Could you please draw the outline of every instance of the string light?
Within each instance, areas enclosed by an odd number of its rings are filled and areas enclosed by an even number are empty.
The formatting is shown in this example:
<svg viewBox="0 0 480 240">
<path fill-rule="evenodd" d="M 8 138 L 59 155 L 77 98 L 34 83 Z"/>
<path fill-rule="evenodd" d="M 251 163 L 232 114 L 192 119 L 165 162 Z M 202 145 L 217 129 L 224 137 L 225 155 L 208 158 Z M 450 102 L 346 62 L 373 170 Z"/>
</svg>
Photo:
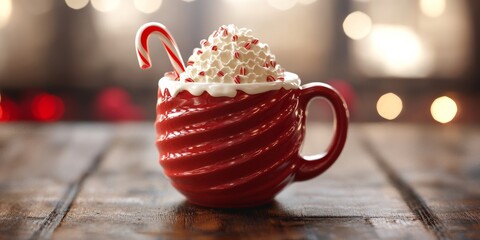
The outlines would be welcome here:
<svg viewBox="0 0 480 240">
<path fill-rule="evenodd" d="M 364 38 L 370 33 L 372 26 L 372 22 L 370 17 L 366 14 L 362 12 L 358 11 L 355 12 L 351 13 L 345 18 L 345 19 L 343 23 L 343 29 L 346 35 L 350 38 L 354 40 L 359 40 Z"/>
<path fill-rule="evenodd" d="M 268 0 L 269 5 L 279 10 L 285 11 L 294 7 L 297 2 L 297 0 Z"/>
<path fill-rule="evenodd" d="M 382 117 L 388 120 L 392 120 L 398 117 L 401 112 L 403 108 L 403 104 L 401 98 L 396 95 L 397 94 L 391 93 L 386 93 L 379 98 L 376 105 L 378 114 Z"/>
<path fill-rule="evenodd" d="M 133 2 L 136 9 L 144 13 L 152 13 L 158 10 L 160 7 L 162 3 L 162 0 L 134 0 Z"/>
<path fill-rule="evenodd" d="M 446 96 L 442 96 L 434 100 L 431 106 L 431 113 L 433 118 L 438 122 L 443 123 L 447 123 L 453 120 L 457 113 L 457 106 L 454 100 Z"/>
<path fill-rule="evenodd" d="M 4 96 L 2 96 L 2 98 L 0 102 L 0 122 L 10 121 L 14 121 L 18 120 L 20 116 L 20 112 L 19 108 L 15 102 Z"/>
<path fill-rule="evenodd" d="M 380 73 L 380 75 L 403 77 L 426 77 L 432 71 L 433 63 L 433 57 L 427 46 L 423 42 L 420 36 L 412 29 L 406 26 L 377 24 L 373 26 L 372 30 L 367 39 L 367 43 L 362 50 L 370 58 L 373 64 L 369 67 Z"/>
<path fill-rule="evenodd" d="M 318 0 L 298 0 L 299 3 L 304 5 L 308 5 L 316 2 Z"/>
<path fill-rule="evenodd" d="M 71 8 L 77 10 L 84 8 L 89 2 L 89 0 L 65 0 L 66 5 Z"/>
<path fill-rule="evenodd" d="M 0 0 L 0 28 L 6 25 L 8 22 L 9 21 L 12 10 L 12 4 L 11 0 Z"/>
<path fill-rule="evenodd" d="M 1 99 L 1 93 L 0 95 L 0 121 L 3 117 L 3 108 L 1 102 L 2 104 Z"/>
<path fill-rule="evenodd" d="M 91 3 L 93 7 L 97 10 L 101 12 L 109 12 L 114 10 L 117 9 L 120 3 L 120 1 L 118 0 L 91 0 Z"/>
<path fill-rule="evenodd" d="M 420 0 L 419 4 L 421 9 L 422 13 L 429 17 L 435 18 L 441 16 L 444 12 L 446 8 L 446 1 L 444 0 Z"/>
<path fill-rule="evenodd" d="M 35 96 L 32 102 L 31 109 L 33 117 L 37 120 L 42 121 L 55 121 L 61 119 L 64 113 L 64 104 L 62 100 L 58 97 L 51 94 L 43 93 Z"/>
</svg>

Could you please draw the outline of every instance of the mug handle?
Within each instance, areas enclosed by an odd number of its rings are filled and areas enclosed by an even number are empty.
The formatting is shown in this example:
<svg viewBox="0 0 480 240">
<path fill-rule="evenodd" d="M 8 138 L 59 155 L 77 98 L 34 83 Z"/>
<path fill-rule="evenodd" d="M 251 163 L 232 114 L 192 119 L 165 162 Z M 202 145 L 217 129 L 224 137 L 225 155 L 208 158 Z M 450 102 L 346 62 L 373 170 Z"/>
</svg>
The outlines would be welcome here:
<svg viewBox="0 0 480 240">
<path fill-rule="evenodd" d="M 337 91 L 327 84 L 315 82 L 308 84 L 302 86 L 300 90 L 299 101 L 300 106 L 305 114 L 309 103 L 313 99 L 319 97 L 323 97 L 330 103 L 333 108 L 335 116 L 334 121 L 334 134 L 333 139 L 326 151 L 322 153 L 311 156 L 305 157 L 298 155 L 299 159 L 299 165 L 296 172 L 295 181 L 302 181 L 310 179 L 319 175 L 329 168 L 338 158 L 345 144 L 347 135 L 349 114 L 345 101 Z M 303 124 L 303 128 L 305 128 L 305 117 L 304 115 Z"/>
</svg>

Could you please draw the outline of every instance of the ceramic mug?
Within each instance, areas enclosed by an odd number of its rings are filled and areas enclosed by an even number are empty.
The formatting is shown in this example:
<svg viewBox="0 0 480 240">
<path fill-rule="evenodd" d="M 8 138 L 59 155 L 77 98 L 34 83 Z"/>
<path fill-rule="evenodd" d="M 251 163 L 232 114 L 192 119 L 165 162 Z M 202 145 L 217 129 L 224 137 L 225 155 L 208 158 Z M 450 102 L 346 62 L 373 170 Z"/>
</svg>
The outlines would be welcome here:
<svg viewBox="0 0 480 240">
<path fill-rule="evenodd" d="M 166 89 L 159 88 L 158 94 L 156 128 L 157 136 L 157 145 L 160 155 L 160 163 L 173 186 L 191 202 L 200 206 L 228 208 L 257 206 L 271 202 L 282 189 L 292 182 L 307 180 L 321 174 L 333 164 L 341 153 L 346 140 L 348 125 L 348 111 L 342 97 L 329 85 L 322 83 L 310 83 L 295 89 L 280 89 L 254 94 L 248 94 L 238 89 L 235 97 L 213 97 L 206 91 L 197 96 L 185 90 L 178 93 L 174 96 Z M 307 160 L 298 153 L 305 136 L 306 109 L 310 101 L 318 97 L 325 98 L 332 105 L 335 115 L 334 134 L 332 142 L 325 153 L 312 156 Z"/>
</svg>

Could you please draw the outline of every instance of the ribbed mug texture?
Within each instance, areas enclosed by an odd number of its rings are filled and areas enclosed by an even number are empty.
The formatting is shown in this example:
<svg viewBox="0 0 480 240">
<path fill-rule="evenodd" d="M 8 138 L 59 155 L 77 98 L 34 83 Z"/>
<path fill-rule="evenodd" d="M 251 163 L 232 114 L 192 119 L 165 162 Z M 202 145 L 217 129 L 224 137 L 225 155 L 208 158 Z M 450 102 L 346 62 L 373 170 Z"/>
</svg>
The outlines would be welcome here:
<svg viewBox="0 0 480 240">
<path fill-rule="evenodd" d="M 159 161 L 174 187 L 186 196 L 188 200 L 199 205 L 215 207 L 244 207 L 263 204 L 269 202 L 287 185 L 293 181 L 300 158 L 298 153 L 303 139 L 305 115 L 303 108 L 299 106 L 299 89 L 287 90 L 283 89 L 250 95 L 238 90 L 236 97 L 213 97 L 206 92 L 199 96 L 195 96 L 184 90 L 172 98 L 167 88 L 163 93 L 159 90 L 158 97 L 156 127 L 157 137 L 156 142 L 160 156 Z"/>
</svg>

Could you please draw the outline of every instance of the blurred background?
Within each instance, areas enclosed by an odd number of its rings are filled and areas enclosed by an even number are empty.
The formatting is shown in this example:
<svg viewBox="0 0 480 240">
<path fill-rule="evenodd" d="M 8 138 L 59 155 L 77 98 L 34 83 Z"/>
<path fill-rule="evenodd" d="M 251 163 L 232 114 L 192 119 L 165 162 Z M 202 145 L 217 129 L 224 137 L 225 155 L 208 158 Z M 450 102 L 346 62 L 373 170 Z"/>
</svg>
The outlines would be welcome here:
<svg viewBox="0 0 480 240">
<path fill-rule="evenodd" d="M 168 27 L 178 43 L 183 59 L 187 59 L 199 42 L 223 24 L 232 24 L 252 29 L 255 36 L 269 44 L 279 63 L 288 71 L 297 73 L 304 83 L 320 81 L 329 83 L 342 93 L 350 108 L 352 121 L 388 121 L 434 123 L 478 123 L 480 119 L 480 31 L 480 2 L 474 0 L 217 0 L 0 0 L 0 121 L 154 121 L 158 78 L 172 69 L 165 51 L 157 39 L 149 41 L 153 65 L 151 69 L 142 71 L 138 66 L 134 43 L 136 31 L 144 23 L 151 21 L 161 22 Z M 332 118 L 324 102 L 317 101 L 312 104 L 321 110 L 312 112 L 312 118 L 327 119 Z"/>
</svg>

